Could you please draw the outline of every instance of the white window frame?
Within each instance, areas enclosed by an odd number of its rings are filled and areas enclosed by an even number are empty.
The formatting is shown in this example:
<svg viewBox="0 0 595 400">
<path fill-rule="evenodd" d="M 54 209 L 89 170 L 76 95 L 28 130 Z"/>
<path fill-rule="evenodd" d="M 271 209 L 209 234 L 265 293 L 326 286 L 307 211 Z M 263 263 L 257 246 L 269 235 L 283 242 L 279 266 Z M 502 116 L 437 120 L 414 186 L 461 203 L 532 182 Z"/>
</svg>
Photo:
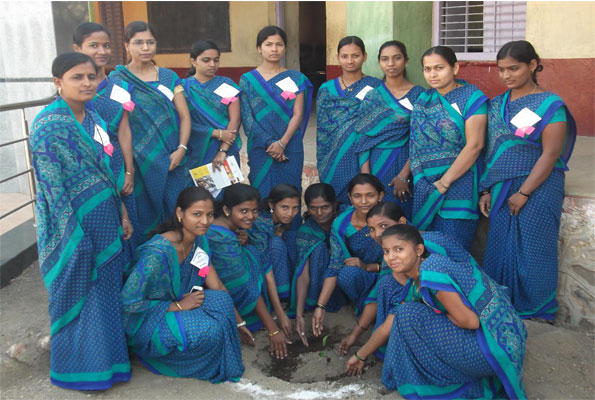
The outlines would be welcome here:
<svg viewBox="0 0 595 400">
<path fill-rule="evenodd" d="M 499 47 L 508 41 L 525 39 L 526 31 L 526 1 L 484 1 L 484 39 L 492 40 L 494 35 L 486 35 L 486 25 L 491 26 L 492 30 L 488 30 L 489 33 L 497 31 L 509 33 L 516 29 L 516 33 L 515 37 L 506 35 L 507 38 L 495 45 L 490 46 L 484 43 L 484 52 L 456 52 L 457 58 L 462 61 L 483 61 L 487 60 L 491 61 L 495 60 Z M 432 36 L 432 46 L 440 45 L 440 5 L 441 1 L 433 1 Z M 512 7 L 515 13 L 515 20 L 502 21 L 497 19 L 499 15 L 497 7 Z M 485 51 L 486 46 L 490 51 Z"/>
</svg>

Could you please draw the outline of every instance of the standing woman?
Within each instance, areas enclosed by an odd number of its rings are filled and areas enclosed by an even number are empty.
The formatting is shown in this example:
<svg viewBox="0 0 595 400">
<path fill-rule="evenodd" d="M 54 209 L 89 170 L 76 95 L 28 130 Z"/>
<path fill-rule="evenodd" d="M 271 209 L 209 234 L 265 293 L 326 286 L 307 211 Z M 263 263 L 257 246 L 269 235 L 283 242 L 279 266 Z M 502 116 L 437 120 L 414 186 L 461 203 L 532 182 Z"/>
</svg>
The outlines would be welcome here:
<svg viewBox="0 0 595 400">
<path fill-rule="evenodd" d="M 156 51 L 157 42 L 152 28 L 144 21 L 134 21 L 127 25 L 124 32 L 125 46 L 130 60 L 127 65 L 119 65 L 109 78 L 116 84 L 126 82 L 135 106 L 129 117 L 134 155 L 138 168 L 135 172 L 135 192 L 141 233 L 145 235 L 159 224 L 165 217 L 173 212 L 178 194 L 186 187 L 192 185 L 192 180 L 186 168 L 177 168 L 183 164 L 189 138 L 191 122 L 180 79 L 173 71 L 155 66 L 153 61 Z"/>
<path fill-rule="evenodd" d="M 190 140 L 188 144 L 188 167 L 192 168 L 212 162 L 216 170 L 220 167 L 228 156 L 234 156 L 239 166 L 240 162 L 239 152 L 241 147 L 241 141 L 238 130 L 241 121 L 240 114 L 239 87 L 229 78 L 216 75 L 220 60 L 220 52 L 217 44 L 209 40 L 199 40 L 193 44 L 190 53 L 190 60 L 192 67 L 188 72 L 187 78 L 183 80 L 184 94 L 190 110 L 192 125 Z"/>
<path fill-rule="evenodd" d="M 302 73 L 284 68 L 282 63 L 287 41 L 286 33 L 280 28 L 275 26 L 267 26 L 258 32 L 256 44 L 257 49 L 262 58 L 262 64 L 255 69 L 243 75 L 240 80 L 241 94 L 242 123 L 248 140 L 248 163 L 250 168 L 249 179 L 251 185 L 257 188 L 263 198 L 268 197 L 270 190 L 279 183 L 287 183 L 293 185 L 301 192 L 301 185 L 304 153 L 303 146 L 303 137 L 311 110 L 312 84 Z"/>
<path fill-rule="evenodd" d="M 560 220 L 564 195 L 564 181 L 568 163 L 576 139 L 576 125 L 568 108 L 559 96 L 540 87 L 537 82 L 536 74 L 543 69 L 540 59 L 532 45 L 526 41 L 513 41 L 504 45 L 496 55 L 500 77 L 509 90 L 490 101 L 488 129 L 488 144 L 486 157 L 487 169 L 482 177 L 480 207 L 481 212 L 490 218 L 490 227 L 483 265 L 484 270 L 499 283 L 511 289 L 513 304 L 522 318 L 538 317 L 553 320 L 558 307 L 555 299 L 558 277 L 558 254 L 557 249 Z"/>
<path fill-rule="evenodd" d="M 37 185 L 36 217 L 39 260 L 42 277 L 49 294 L 49 311 L 51 327 L 50 378 L 54 385 L 69 389 L 88 390 L 106 390 L 115 383 L 130 380 L 130 366 L 121 316 L 122 310 L 119 294 L 122 282 L 122 270 L 130 261 L 123 250 L 123 239 L 128 239 L 132 231 L 109 164 L 109 139 L 105 122 L 95 113 L 85 108 L 85 103 L 93 99 L 96 92 L 98 70 L 90 57 L 81 53 L 65 53 L 57 57 L 52 64 L 52 72 L 59 97 L 36 116 L 29 139 Z"/>
<path fill-rule="evenodd" d="M 369 91 L 381 85 L 381 81 L 376 78 L 363 75 L 362 66 L 367 57 L 363 41 L 358 36 L 348 36 L 340 40 L 337 50 L 339 62 L 342 69 L 342 75 L 338 78 L 324 83 L 319 89 L 316 102 L 317 112 L 317 166 L 321 182 L 328 183 L 334 188 L 340 207 L 340 211 L 344 210 L 349 203 L 347 184 L 359 171 L 356 150 L 358 135 L 353 126 L 361 119 L 358 110 L 361 102 L 367 95 Z"/>
<path fill-rule="evenodd" d="M 87 103 L 86 107 L 96 112 L 107 124 L 107 130 L 113 149 L 110 159 L 110 166 L 116 178 L 117 185 L 126 208 L 133 227 L 138 228 L 138 224 L 135 197 L 131 196 L 134 186 L 134 163 L 131 133 L 128 118 L 128 112 L 134 108 L 134 103 L 125 101 L 130 97 L 127 83 L 120 81 L 121 86 L 115 85 L 105 76 L 105 66 L 109 64 L 112 50 L 110 34 L 103 26 L 93 22 L 85 22 L 77 27 L 73 35 L 73 47 L 74 51 L 83 53 L 91 57 L 98 68 L 97 80 L 98 84 L 96 97 Z M 144 241 L 140 231 L 136 229 L 127 244 L 131 257 L 134 253 L 135 247 Z"/>
<path fill-rule="evenodd" d="M 419 229 L 445 232 L 456 237 L 468 251 L 479 220 L 478 201 L 479 166 L 478 157 L 483 146 L 487 121 L 487 98 L 476 86 L 455 78 L 459 68 L 455 53 L 449 47 L 437 46 L 426 51 L 421 58 L 425 79 L 431 88 L 419 96 L 411 116 L 410 163 L 414 184 L 412 221 Z"/>
<path fill-rule="evenodd" d="M 409 142 L 410 116 L 416 99 L 423 90 L 422 86 L 416 86 L 407 80 L 406 67 L 409 61 L 405 45 L 401 42 L 394 40 L 383 43 L 380 48 L 378 56 L 379 64 L 385 76 L 384 82 L 379 86 L 367 94 L 360 107 L 361 120 L 357 123 L 355 128 L 360 136 L 357 148 L 361 172 L 370 173 L 378 177 L 386 188 L 393 188 L 385 193 L 384 201 L 396 202 L 404 212 L 407 219 L 411 219 L 411 196 L 413 188 L 410 177 L 409 154 Z"/>
</svg>

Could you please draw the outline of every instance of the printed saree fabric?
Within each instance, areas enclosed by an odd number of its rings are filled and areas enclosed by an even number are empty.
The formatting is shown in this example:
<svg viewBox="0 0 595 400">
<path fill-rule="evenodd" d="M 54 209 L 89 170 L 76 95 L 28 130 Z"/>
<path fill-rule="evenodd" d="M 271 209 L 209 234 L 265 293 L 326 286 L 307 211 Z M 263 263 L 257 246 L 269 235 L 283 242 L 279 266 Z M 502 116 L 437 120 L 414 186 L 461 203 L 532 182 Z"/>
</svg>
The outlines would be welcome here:
<svg viewBox="0 0 595 400">
<path fill-rule="evenodd" d="M 82 124 L 76 120 L 70 108 L 62 98 L 58 98 L 38 114 L 33 122 L 29 141 L 37 184 L 36 214 L 39 261 L 43 281 L 49 293 L 49 306 L 51 343 L 50 362 L 50 377 L 53 384 L 64 388 L 84 390 L 102 390 L 111 387 L 115 382 L 130 380 L 130 368 L 121 319 L 121 304 L 118 299 L 123 269 L 130 262 L 123 250 L 123 234 L 121 226 L 121 202 L 109 164 L 109 156 L 104 149 L 109 140 L 96 135 L 97 129 L 107 130 L 106 123 L 96 114 L 87 109 Z"/>
</svg>

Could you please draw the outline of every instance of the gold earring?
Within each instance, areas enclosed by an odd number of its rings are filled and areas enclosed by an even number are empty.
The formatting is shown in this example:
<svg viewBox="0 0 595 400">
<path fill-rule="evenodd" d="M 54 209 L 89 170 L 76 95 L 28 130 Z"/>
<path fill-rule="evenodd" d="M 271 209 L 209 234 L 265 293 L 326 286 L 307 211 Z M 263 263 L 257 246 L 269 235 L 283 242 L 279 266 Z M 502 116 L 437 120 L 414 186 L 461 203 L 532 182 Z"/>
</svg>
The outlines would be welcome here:
<svg viewBox="0 0 595 400">
<path fill-rule="evenodd" d="M 181 223 L 182 222 L 182 218 L 178 216 L 178 222 Z"/>
<path fill-rule="evenodd" d="M 229 214 L 227 213 L 224 214 L 226 215 L 224 216 L 229 217 Z"/>
<path fill-rule="evenodd" d="M 61 91 L 62 91 L 61 87 L 58 87 L 57 92 L 58 90 L 58 95 L 61 96 Z"/>
</svg>

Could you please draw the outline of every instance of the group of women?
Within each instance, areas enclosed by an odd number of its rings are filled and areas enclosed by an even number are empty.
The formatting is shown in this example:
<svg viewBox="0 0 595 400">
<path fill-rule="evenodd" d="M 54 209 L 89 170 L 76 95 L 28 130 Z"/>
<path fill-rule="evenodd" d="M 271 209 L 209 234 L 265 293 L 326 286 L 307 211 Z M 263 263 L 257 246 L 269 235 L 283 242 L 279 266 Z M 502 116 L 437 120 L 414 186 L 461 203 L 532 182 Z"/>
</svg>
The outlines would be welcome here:
<svg viewBox="0 0 595 400">
<path fill-rule="evenodd" d="M 308 346 L 305 312 L 312 310 L 311 329 L 315 337 L 323 333 L 326 312 L 334 312 L 350 302 L 355 307 L 356 323 L 339 345 L 339 353 L 346 356 L 368 328 L 375 329 L 369 340 L 347 361 L 347 373 L 358 375 L 372 352 L 383 360 L 383 384 L 407 397 L 525 397 L 522 374 L 526 334 L 521 318 L 553 318 L 556 310 L 557 240 L 564 189 L 564 175 L 577 132 L 572 117 L 560 97 L 538 86 L 536 75 L 542 68 L 538 55 L 528 41 L 509 42 L 497 53 L 499 75 L 509 90 L 490 101 L 476 86 L 456 78 L 458 63 L 453 50 L 439 45 L 426 51 L 421 60 L 429 91 L 406 80 L 407 52 L 404 43 L 392 40 L 381 45 L 378 57 L 384 80 L 363 75 L 362 66 L 367 57 L 363 41 L 352 35 L 341 40 L 337 49 L 342 75 L 321 85 L 316 101 L 317 131 L 317 165 L 321 182 L 309 186 L 302 197 L 308 209 L 301 222 L 303 147 L 302 140 L 312 105 L 312 86 L 303 74 L 281 66 L 288 37 L 278 26 L 264 27 L 255 42 L 263 63 L 241 77 L 239 86 L 228 78 L 216 76 L 220 53 L 215 43 L 201 39 L 192 46 L 187 79 L 153 63 L 157 42 L 151 26 L 139 20 L 125 27 L 125 45 L 129 60 L 106 77 L 104 70 L 112 50 L 108 30 L 93 22 L 80 25 L 74 35 L 73 53 L 60 54 L 51 66 L 58 97 L 34 120 L 30 141 L 38 188 L 37 202 L 39 259 L 44 282 L 50 294 L 51 342 L 50 378 L 53 384 L 69 389 L 100 390 L 130 379 L 129 349 L 153 373 L 219 382 L 239 380 L 243 373 L 240 344 L 254 345 L 253 333 L 263 327 L 267 330 L 271 356 L 285 358 L 294 333 Z M 207 190 L 193 184 L 188 169 L 211 162 L 219 169 L 228 156 L 239 157 L 241 124 L 246 134 L 250 185 L 239 183 L 227 187 L 216 202 Z M 468 253 L 480 214 L 490 218 L 489 238 L 482 267 Z"/>
</svg>

